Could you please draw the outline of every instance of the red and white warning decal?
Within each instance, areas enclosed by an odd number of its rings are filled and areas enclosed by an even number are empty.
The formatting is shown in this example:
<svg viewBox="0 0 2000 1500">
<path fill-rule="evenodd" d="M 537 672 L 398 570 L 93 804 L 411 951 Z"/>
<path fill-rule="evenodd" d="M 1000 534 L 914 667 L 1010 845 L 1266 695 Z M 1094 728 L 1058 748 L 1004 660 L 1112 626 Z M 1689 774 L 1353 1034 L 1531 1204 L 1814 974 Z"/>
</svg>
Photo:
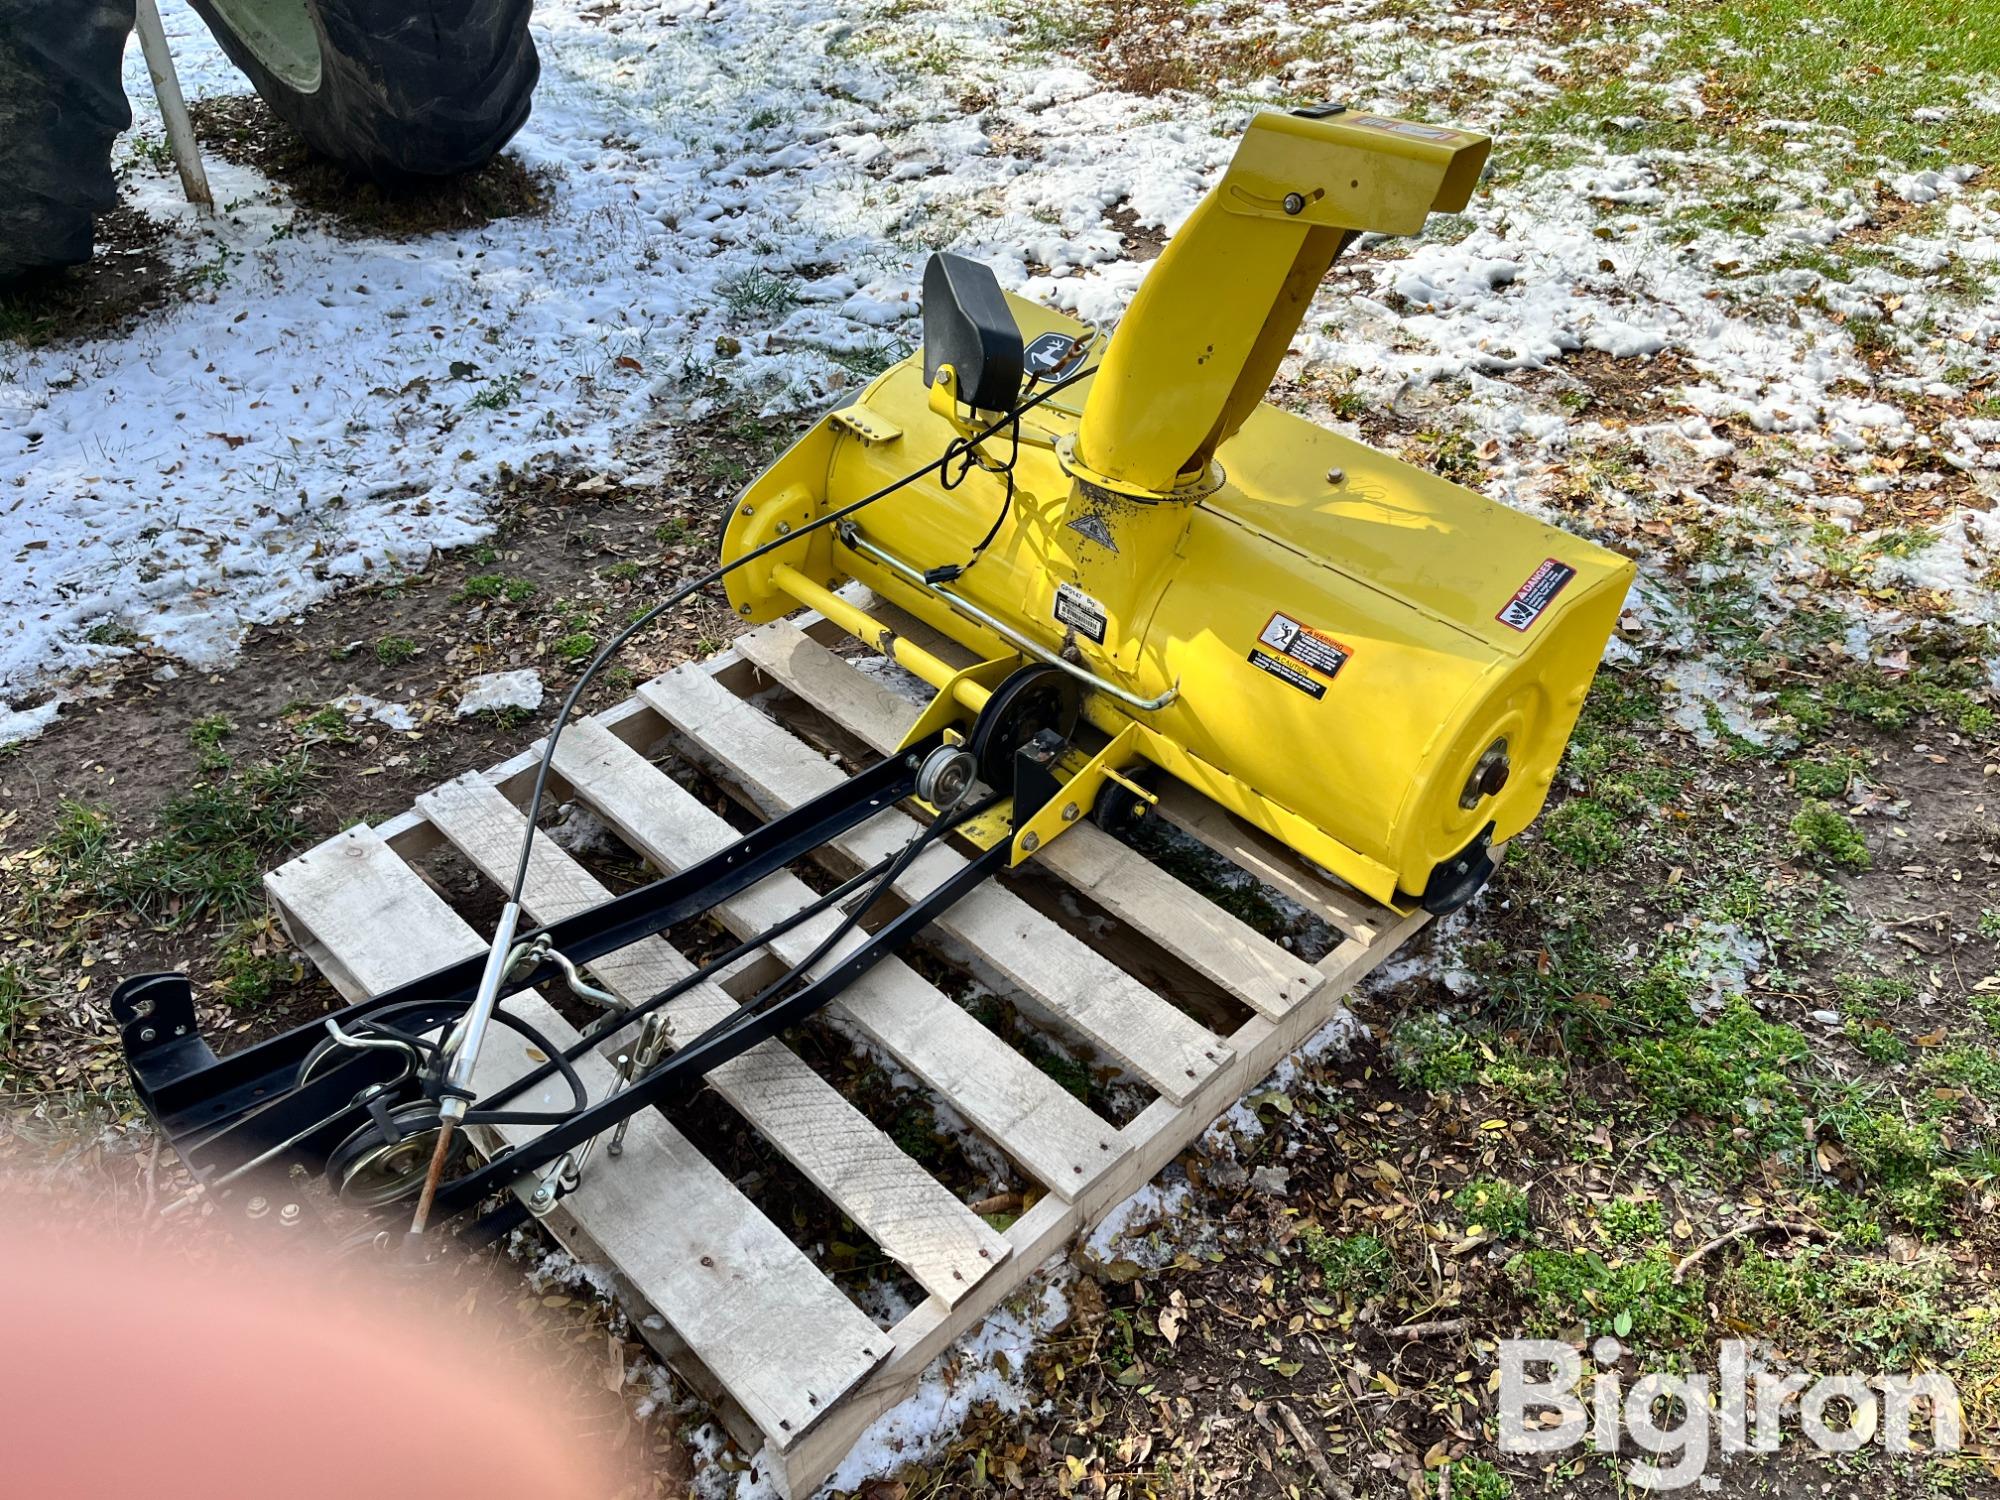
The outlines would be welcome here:
<svg viewBox="0 0 2000 1500">
<path fill-rule="evenodd" d="M 1495 616 L 1500 622 L 1518 631 L 1527 631 L 1568 583 L 1577 575 L 1575 569 L 1550 557 L 1539 564 L 1510 600 Z"/>
<path fill-rule="evenodd" d="M 1329 678 L 1334 677 L 1352 654 L 1352 649 L 1324 632 L 1311 628 L 1281 613 L 1273 613 L 1258 638 L 1261 644 Z"/>
</svg>

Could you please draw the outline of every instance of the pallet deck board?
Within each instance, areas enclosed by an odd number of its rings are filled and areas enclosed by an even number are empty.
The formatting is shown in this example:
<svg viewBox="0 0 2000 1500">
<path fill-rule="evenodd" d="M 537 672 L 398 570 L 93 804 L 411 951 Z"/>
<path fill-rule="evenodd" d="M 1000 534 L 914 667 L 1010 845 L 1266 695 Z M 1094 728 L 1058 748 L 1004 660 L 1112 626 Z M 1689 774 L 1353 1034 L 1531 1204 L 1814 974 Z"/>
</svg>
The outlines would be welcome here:
<svg viewBox="0 0 2000 1500">
<path fill-rule="evenodd" d="M 619 1267 L 767 1434 L 782 1442 L 796 1439 L 890 1353 L 893 1341 L 870 1321 L 671 1124 L 655 1110 L 636 1114 L 616 1169 L 591 1171 L 565 1204 L 569 1215 Z M 358 825 L 273 874 L 270 880 L 290 922 L 304 927 L 371 992 L 394 987 L 489 946 L 369 828 Z M 533 1066 L 522 1037 L 498 1028 L 480 1060 L 479 1087 L 490 1092 Z M 509 1000 L 508 1007 L 560 1047 L 574 1042 L 577 1033 L 532 991 Z M 595 1095 L 611 1081 L 611 1065 L 587 1053 L 577 1069 Z M 514 1144 L 534 1138 L 534 1126 L 501 1126 L 497 1133 Z M 566 1102 L 567 1087 L 552 1079 L 547 1102 Z"/>
<path fill-rule="evenodd" d="M 938 1109 L 988 1139 L 1043 1191 L 1005 1231 L 994 1231 L 885 1137 L 776 1038 L 716 1072 L 715 1089 L 930 1293 L 885 1332 L 877 1328 L 657 1110 L 637 1114 L 623 1157 L 594 1156 L 580 1189 L 545 1221 L 581 1260 L 605 1264 L 644 1335 L 700 1391 L 776 1493 L 800 1500 L 816 1491 L 874 1419 L 914 1391 L 930 1363 L 1164 1167 L 1290 1052 L 1340 1013 L 1342 998 L 1426 921 L 1368 900 L 1199 802 L 1170 809 L 1223 857 L 1326 917 L 1342 938 L 1316 965 L 1278 946 L 1130 847 L 1083 822 L 1046 845 L 984 917 L 923 943 L 956 969 L 998 971 L 1003 995 L 1088 1037 L 1149 1015 L 1216 1052 L 1117 1127 L 1100 1118 L 900 957 L 887 958 L 827 1010 L 833 1033 L 879 1049 L 932 1090 Z M 681 869 L 740 838 L 728 821 L 654 762 L 664 750 L 711 769 L 733 799 L 766 814 L 795 804 L 841 775 L 815 745 L 847 758 L 896 748 L 918 709 L 815 637 L 830 627 L 809 619 L 752 631 L 725 657 L 655 680 L 634 697 L 568 727 L 555 755 L 553 791 L 595 811 L 631 850 L 665 872 Z M 415 953 L 425 968 L 485 947 L 455 910 L 461 888 L 434 889 L 411 863 L 448 844 L 491 886 L 510 884 L 539 745 L 431 792 L 376 832 L 353 828 L 266 877 L 279 917 L 313 962 L 349 1000 L 408 978 Z M 824 913 L 670 1006 L 676 1039 L 733 1008 L 742 987 L 809 954 L 839 916 Z M 538 839 L 524 904 L 544 922 L 601 902 L 605 889 L 551 839 Z M 592 977 L 623 996 L 650 995 L 689 972 L 689 960 L 662 936 L 593 962 Z M 725 902 L 713 914 L 733 934 L 750 936 L 815 898 L 805 880 L 781 871 Z M 1075 952 L 1059 881 L 1120 924 L 1086 968 L 1017 951 L 1056 942 Z M 854 859 L 901 842 L 915 823 L 899 808 L 857 828 Z M 519 1038 L 499 1032 L 477 1080 L 482 1089 L 528 1064 Z M 1103 980 L 1101 962 L 1146 993 L 1099 1012 L 1081 986 Z M 874 605 L 894 629 L 962 664 L 963 648 L 897 611 Z M 575 1034 L 532 993 L 508 1002 L 561 1043 Z M 598 1089 L 608 1083 L 610 1038 L 578 1068 Z M 1178 1052 L 1147 1053 L 1127 1030 L 1121 1042 L 1163 1075 Z M 958 854 L 911 869 L 919 890 Z"/>
<path fill-rule="evenodd" d="M 1227 1043 L 1032 908 L 1002 884 L 989 880 L 937 917 L 932 927 L 967 949 L 973 970 L 991 982 L 1028 994 L 1040 1006 L 1175 1101 L 1183 1099 L 1230 1055 Z M 769 817 L 790 810 L 843 783 L 845 773 L 696 667 L 676 670 L 641 686 L 638 694 L 707 755 L 723 763 L 736 783 L 757 789 Z M 916 818 L 892 808 L 834 840 L 834 847 L 864 867 L 900 850 L 920 829 Z M 913 901 L 965 867 L 966 857 L 938 842 L 913 862 L 893 887 L 904 900 Z"/>
<path fill-rule="evenodd" d="M 1010 1246 L 787 1047 L 773 1038 L 708 1074 L 709 1084 L 930 1294 L 953 1306 L 1008 1255 Z M 417 806 L 458 850 L 498 886 L 511 883 L 526 820 L 486 779 L 472 773 L 418 797 Z M 612 894 L 551 839 L 539 838 L 533 848 L 523 904 L 538 924 L 560 920 L 608 900 Z M 591 963 L 591 975 L 628 1004 L 638 1003 L 685 979 L 696 966 L 663 939 L 654 936 Z M 738 1010 L 735 1001 L 712 981 L 702 981 L 663 1008 L 674 1045 L 681 1045 Z M 629 1042 L 634 1028 L 626 1027 L 614 1039 Z"/>
<path fill-rule="evenodd" d="M 1069 830 L 1038 854 L 1034 867 L 1055 874 L 1139 934 L 1260 1014 L 1278 1017 L 1316 990 L 1322 978 L 1312 965 L 1267 938 L 1099 828 L 1087 824 Z M 737 650 L 761 672 L 883 753 L 894 750 L 920 714 L 920 707 L 869 678 L 786 620 L 754 630 L 739 640 Z"/>
<path fill-rule="evenodd" d="M 894 955 L 880 961 L 828 1007 L 830 1014 L 847 1019 L 941 1096 L 1044 1186 L 1065 1197 L 1073 1196 L 1114 1165 L 1122 1150 L 1114 1129 Z M 558 744 L 555 767 L 600 816 L 664 870 L 680 870 L 728 845 L 736 837 L 727 823 L 639 754 L 586 720 L 573 725 Z M 716 907 L 716 915 L 741 938 L 763 930 L 816 899 L 800 878 L 782 871 Z M 840 918 L 827 911 L 775 939 L 769 949 L 780 961 L 791 964 L 809 956 Z M 821 962 L 829 966 L 863 939 L 852 933 Z"/>
</svg>

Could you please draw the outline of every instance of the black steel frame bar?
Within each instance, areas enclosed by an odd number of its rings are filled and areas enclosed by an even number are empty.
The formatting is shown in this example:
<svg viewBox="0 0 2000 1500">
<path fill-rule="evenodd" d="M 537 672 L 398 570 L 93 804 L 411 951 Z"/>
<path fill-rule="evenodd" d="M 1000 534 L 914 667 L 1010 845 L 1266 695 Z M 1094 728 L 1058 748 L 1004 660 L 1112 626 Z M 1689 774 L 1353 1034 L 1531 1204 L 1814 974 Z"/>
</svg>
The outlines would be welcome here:
<svg viewBox="0 0 2000 1500">
<path fill-rule="evenodd" d="M 434 1212 L 446 1216 L 550 1163 L 642 1109 L 683 1098 L 698 1089 L 708 1073 L 822 1008 L 883 958 L 903 946 L 959 898 L 1008 864 L 1011 843 L 1001 840 L 871 934 L 819 976 L 775 1004 L 711 1036 L 695 1040 L 618 1093 L 583 1108 L 523 1145 L 497 1154 L 480 1167 L 439 1189 Z"/>
<path fill-rule="evenodd" d="M 913 793 L 917 768 L 940 736 L 878 762 L 827 793 L 748 833 L 724 850 L 675 874 L 571 917 L 521 934 L 518 943 L 546 935 L 552 947 L 580 966 L 696 916 L 789 865 Z M 169 1141 L 208 1140 L 273 1111 L 292 1093 L 299 1065 L 327 1035 L 324 1017 L 218 1059 L 192 1028 L 192 1002 L 184 975 L 147 975 L 127 981 L 112 998 L 129 1070 L 140 1099 Z M 443 1020 L 472 1001 L 486 960 L 483 952 L 336 1012 L 332 1018 L 349 1028 L 379 1011 L 421 1003 Z M 562 978 L 561 967 L 547 960 L 504 984 L 502 997 Z M 269 1140 L 283 1139 L 291 1130 L 259 1130 Z"/>
</svg>

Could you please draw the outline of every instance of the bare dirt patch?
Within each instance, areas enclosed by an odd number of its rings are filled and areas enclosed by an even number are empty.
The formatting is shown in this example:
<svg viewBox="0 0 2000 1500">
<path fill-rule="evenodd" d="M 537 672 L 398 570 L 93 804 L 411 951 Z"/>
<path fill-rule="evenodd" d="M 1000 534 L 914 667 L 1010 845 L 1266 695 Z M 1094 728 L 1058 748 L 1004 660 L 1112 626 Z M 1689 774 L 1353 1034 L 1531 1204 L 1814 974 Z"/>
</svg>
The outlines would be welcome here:
<svg viewBox="0 0 2000 1500">
<path fill-rule="evenodd" d="M 180 297 L 199 274 L 176 264 L 170 250 L 173 231 L 124 204 L 96 219 L 96 246 L 91 260 L 82 265 L 36 272 L 0 288 L 0 337 L 30 348 L 122 333 L 153 311 Z"/>
<path fill-rule="evenodd" d="M 1120 234 L 1123 249 L 1128 259 L 1136 261 L 1147 261 L 1158 258 L 1166 243 L 1166 234 L 1156 226 L 1141 226 L 1130 204 L 1122 201 L 1105 213 L 1106 222 Z"/>
<path fill-rule="evenodd" d="M 406 238 L 477 228 L 495 220 L 535 216 L 547 210 L 554 176 L 527 167 L 512 155 L 502 154 L 476 171 L 449 178 L 384 184 L 354 174 L 318 155 L 255 94 L 198 100 L 189 106 L 201 144 L 229 161 L 253 167 L 284 188 L 293 203 L 308 216 L 347 237 Z"/>
</svg>

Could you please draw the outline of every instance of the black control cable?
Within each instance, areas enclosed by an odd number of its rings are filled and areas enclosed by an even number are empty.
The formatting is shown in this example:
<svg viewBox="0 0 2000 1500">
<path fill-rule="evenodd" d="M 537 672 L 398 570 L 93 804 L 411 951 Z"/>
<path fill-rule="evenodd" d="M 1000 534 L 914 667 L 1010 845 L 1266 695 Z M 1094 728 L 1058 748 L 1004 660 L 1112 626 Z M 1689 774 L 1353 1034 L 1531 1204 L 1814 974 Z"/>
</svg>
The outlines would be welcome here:
<svg viewBox="0 0 2000 1500">
<path fill-rule="evenodd" d="M 1099 366 L 1093 365 L 1056 380 L 999 416 L 997 420 L 972 437 L 954 440 L 938 458 L 863 497 L 827 513 L 710 570 L 636 617 L 599 649 L 565 697 L 546 739 L 526 813 L 527 822 L 509 900 L 520 905 L 526 882 L 537 823 L 558 740 L 580 698 L 601 668 L 638 632 L 670 610 L 745 565 L 796 542 L 811 532 L 831 526 L 934 472 L 943 471 L 963 450 L 968 454 L 981 443 L 1012 426 L 1017 450 L 1007 463 L 1010 499 L 1012 490 L 1011 469 L 1018 452 L 1019 418 L 1094 373 Z"/>
</svg>

